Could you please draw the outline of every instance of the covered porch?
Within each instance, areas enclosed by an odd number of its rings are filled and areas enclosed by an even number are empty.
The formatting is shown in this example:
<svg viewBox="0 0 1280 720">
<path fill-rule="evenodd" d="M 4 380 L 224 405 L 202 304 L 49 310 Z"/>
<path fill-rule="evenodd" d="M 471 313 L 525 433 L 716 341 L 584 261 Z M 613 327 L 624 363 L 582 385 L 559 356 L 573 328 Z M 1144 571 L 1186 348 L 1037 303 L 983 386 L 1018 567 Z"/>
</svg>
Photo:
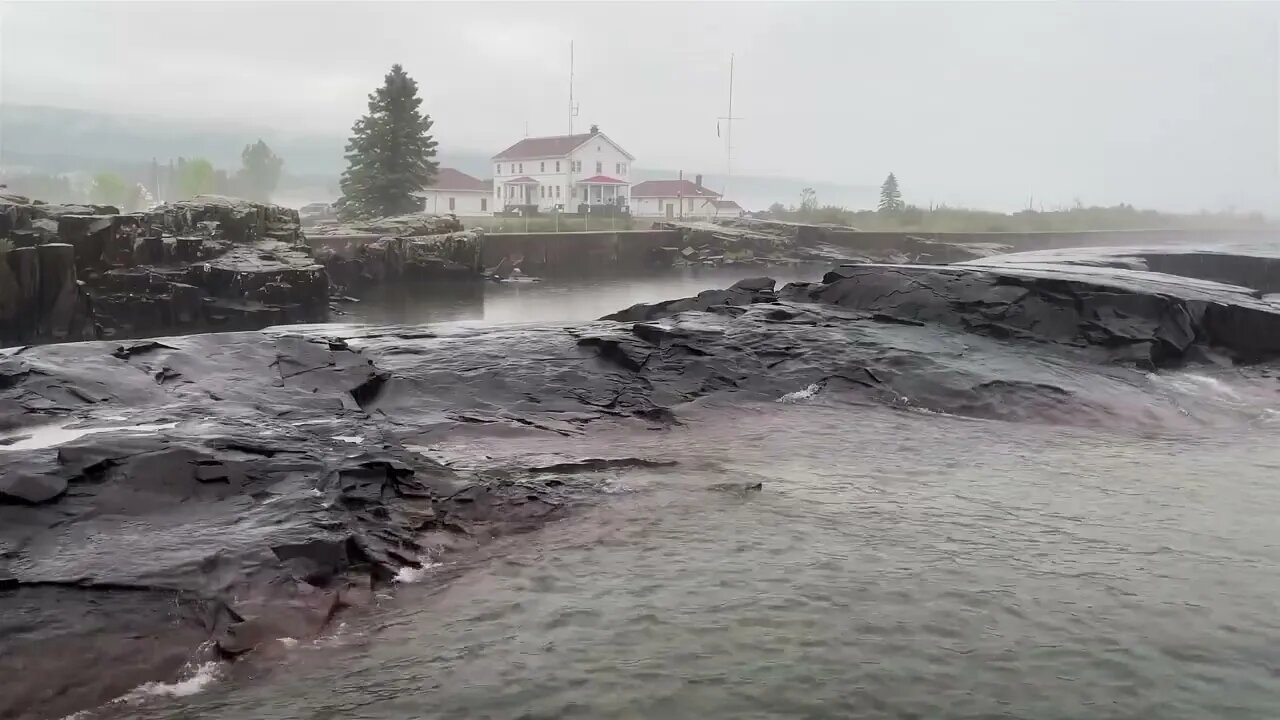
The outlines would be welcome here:
<svg viewBox="0 0 1280 720">
<path fill-rule="evenodd" d="M 590 205 L 606 205 L 625 206 L 629 204 L 629 182 L 602 175 L 598 175 L 574 182 L 575 197 L 580 203 Z"/>
<path fill-rule="evenodd" d="M 503 182 L 503 207 L 516 206 L 525 206 L 530 205 L 537 206 L 539 202 L 538 190 L 539 182 L 531 177 L 522 177 Z"/>
</svg>

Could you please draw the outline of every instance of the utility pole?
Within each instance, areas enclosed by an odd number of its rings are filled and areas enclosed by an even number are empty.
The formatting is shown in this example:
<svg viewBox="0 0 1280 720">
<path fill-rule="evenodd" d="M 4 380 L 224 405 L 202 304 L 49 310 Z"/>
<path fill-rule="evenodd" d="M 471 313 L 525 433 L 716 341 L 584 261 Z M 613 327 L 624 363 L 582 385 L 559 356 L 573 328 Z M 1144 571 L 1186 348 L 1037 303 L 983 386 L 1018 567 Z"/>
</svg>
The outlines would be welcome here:
<svg viewBox="0 0 1280 720">
<path fill-rule="evenodd" d="M 579 109 L 574 100 L 574 52 L 573 41 L 570 41 L 569 83 L 569 135 L 572 135 L 574 131 L 574 119 L 578 114 Z"/>
<path fill-rule="evenodd" d="M 723 185 L 722 196 L 727 198 L 729 182 L 732 169 L 732 127 L 733 121 L 743 119 L 734 116 L 733 111 L 734 69 L 734 57 L 732 53 L 730 58 L 729 81 L 728 114 L 719 118 L 726 121 L 726 161 L 725 180 Z"/>
</svg>

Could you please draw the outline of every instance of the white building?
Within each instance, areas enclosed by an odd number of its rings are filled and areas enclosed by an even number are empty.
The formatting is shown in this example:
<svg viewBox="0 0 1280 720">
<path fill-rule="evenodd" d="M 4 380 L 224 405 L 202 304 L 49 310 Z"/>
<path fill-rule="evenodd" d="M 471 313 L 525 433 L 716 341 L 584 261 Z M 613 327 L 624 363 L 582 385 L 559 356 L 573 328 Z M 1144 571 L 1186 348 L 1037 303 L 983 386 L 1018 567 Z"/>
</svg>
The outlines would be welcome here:
<svg viewBox="0 0 1280 720">
<path fill-rule="evenodd" d="M 745 210 L 736 201 L 730 200 L 716 200 L 712 202 L 715 209 L 715 213 L 714 217 L 723 218 L 742 218 L 745 214 Z"/>
<path fill-rule="evenodd" d="M 581 205 L 604 205 L 627 206 L 630 201 L 630 175 L 634 158 L 593 125 L 591 132 L 583 134 L 530 138 L 523 139 L 494 157 L 494 207 L 504 210 L 532 206 L 547 212 L 558 206 L 565 212 L 580 212 Z"/>
<path fill-rule="evenodd" d="M 722 199 L 720 194 L 702 185 L 702 176 L 698 174 L 692 182 L 684 179 L 647 181 L 636 184 L 631 190 L 631 209 L 633 215 L 643 217 L 659 217 L 677 219 L 711 219 L 719 217 L 741 217 L 745 212 L 736 202 Z"/>
<path fill-rule="evenodd" d="M 436 214 L 452 213 L 460 216 L 474 216 L 491 215 L 493 211 L 492 203 L 493 181 L 478 179 L 452 168 L 440 168 L 431 185 L 416 194 L 424 200 L 424 212 Z"/>
</svg>

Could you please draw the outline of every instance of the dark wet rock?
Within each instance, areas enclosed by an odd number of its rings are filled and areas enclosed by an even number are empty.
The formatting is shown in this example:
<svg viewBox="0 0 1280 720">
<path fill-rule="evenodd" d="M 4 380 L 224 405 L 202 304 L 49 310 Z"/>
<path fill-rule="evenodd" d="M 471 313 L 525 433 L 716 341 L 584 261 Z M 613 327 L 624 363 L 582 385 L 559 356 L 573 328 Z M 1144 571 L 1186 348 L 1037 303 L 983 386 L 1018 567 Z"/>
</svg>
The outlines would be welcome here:
<svg viewBox="0 0 1280 720">
<path fill-rule="evenodd" d="M 637 304 L 621 311 L 604 316 L 602 320 L 641 322 L 669 316 L 680 312 L 705 311 L 714 307 L 739 306 L 757 303 L 768 303 L 776 301 L 777 295 L 772 291 L 775 283 L 771 278 L 759 278 L 740 282 L 725 290 L 706 290 L 694 297 L 651 304 Z"/>
<path fill-rule="evenodd" d="M 660 221 L 654 227 L 677 231 L 679 237 L 676 248 L 671 248 L 669 261 L 676 266 L 739 264 L 767 265 L 800 262 L 879 262 L 941 264 L 982 258 L 1008 251 L 1009 247 L 996 242 L 959 242 L 898 232 L 886 233 L 863 232 L 851 227 L 829 224 L 804 223 L 743 217 L 712 220 Z"/>
<path fill-rule="evenodd" d="M 402 283 L 417 286 L 424 283 L 457 282 L 476 282 L 488 276 L 482 265 L 483 234 L 479 231 L 459 231 L 435 235 L 413 235 L 394 237 L 381 237 L 368 241 L 353 241 L 343 245 L 331 240 L 341 240 L 343 236 L 312 238 L 312 242 L 321 244 L 316 256 L 324 265 L 334 284 L 344 292 L 363 293 L 371 288 Z"/>
<path fill-rule="evenodd" d="M 0 501 L 5 501 L 35 504 L 50 502 L 67 491 L 67 479 L 53 475 L 28 473 L 17 469 L 12 469 L 0 476 Z"/>
<path fill-rule="evenodd" d="M 111 353 L 113 357 L 123 360 L 127 360 L 134 356 L 157 350 L 173 350 L 174 348 L 153 341 L 121 346 Z"/>
<path fill-rule="evenodd" d="M 210 640 L 226 656 L 267 648 L 280 637 L 315 637 L 344 606 L 358 606 L 400 574 L 493 537 L 536 529 L 598 498 L 591 473 L 660 466 L 667 460 L 610 454 L 627 431 L 678 433 L 701 418 L 689 410 L 740 403 L 814 403 L 1014 421 L 1109 427 L 1196 429 L 1207 410 L 1185 397 L 1163 394 L 1147 367 L 1217 357 L 1243 362 L 1277 357 L 1277 311 L 1254 290 L 1124 268 L 991 266 L 853 266 L 836 269 L 822 282 L 774 289 L 763 279 L 695 298 L 629 309 L 622 321 L 547 327 L 356 329 L 343 332 L 240 332 L 168 337 L 149 343 L 94 342 L 34 347 L 0 353 L 0 428 L 26 445 L 53 427 L 67 433 L 95 430 L 52 447 L 21 450 L 0 443 L 0 477 L 8 483 L 0 509 L 0 552 L 8 587 L 0 597 L 0 672 L 53 671 L 44 658 L 56 651 L 59 692 L 0 697 L 0 716 L 53 708 L 65 716 L 148 680 L 166 678 Z M 509 449 L 507 439 L 538 447 L 539 460 Z M 756 492 L 755 482 L 734 483 L 744 493 Z"/>
<path fill-rule="evenodd" d="M 560 474 L 580 473 L 623 468 L 654 468 L 675 466 L 677 462 L 668 460 L 657 460 L 646 458 L 585 458 L 576 460 L 560 462 L 526 468 L 527 472 L 537 474 L 549 473 Z"/>
<path fill-rule="evenodd" d="M 0 345 L 91 339 L 145 337 L 168 333 L 261 328 L 270 325 L 325 320 L 328 314 L 328 278 L 303 241 L 294 210 L 217 196 L 201 196 L 191 200 L 162 205 L 146 213 L 122 215 L 112 207 L 58 207 L 0 199 L 0 217 L 6 217 L 8 239 L 17 248 L 0 256 Z M 14 240 L 16 228 L 28 228 L 31 232 Z"/>
<path fill-rule="evenodd" d="M 445 235 L 465 230 L 462 224 L 455 215 L 436 215 L 425 213 L 415 213 L 406 215 L 339 222 L 319 223 L 307 231 L 310 237 L 348 237 L 366 235 L 378 237 L 420 237 Z"/>
<path fill-rule="evenodd" d="M 707 291 L 687 299 L 637 305 L 601 319 L 650 322 L 684 312 L 740 313 L 742 305 L 773 304 L 769 318 L 788 322 L 800 317 L 804 311 L 776 307 L 778 301 L 835 305 L 885 323 L 945 325 L 1002 339 L 1038 341 L 1088 349 L 1113 360 L 1154 367 L 1180 363 L 1206 352 L 1230 357 L 1239 362 L 1260 362 L 1280 355 L 1280 307 L 1251 289 L 1107 264 L 1020 262 L 1008 258 L 946 266 L 861 264 L 842 266 L 826 274 L 822 283 L 790 285 L 777 293 L 737 287 L 722 291 Z M 1226 263 L 1215 266 L 1223 279 L 1233 278 Z M 655 334 L 648 325 L 641 333 Z M 1244 263 L 1232 267 L 1242 272 Z M 1261 276 L 1250 276 L 1261 285 Z"/>
<path fill-rule="evenodd" d="M 707 486 L 708 490 L 733 494 L 745 495 L 763 490 L 763 482 L 749 482 L 734 482 L 714 483 Z"/>
</svg>

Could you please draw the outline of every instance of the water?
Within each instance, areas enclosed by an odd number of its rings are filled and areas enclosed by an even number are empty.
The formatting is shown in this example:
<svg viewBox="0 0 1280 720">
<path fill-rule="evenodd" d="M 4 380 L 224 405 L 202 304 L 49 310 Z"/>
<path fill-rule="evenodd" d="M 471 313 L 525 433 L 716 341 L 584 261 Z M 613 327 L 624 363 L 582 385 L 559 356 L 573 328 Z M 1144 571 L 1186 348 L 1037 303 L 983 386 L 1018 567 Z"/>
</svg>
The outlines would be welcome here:
<svg viewBox="0 0 1280 720">
<path fill-rule="evenodd" d="M 727 406 L 704 402 L 680 411 L 688 425 L 670 432 L 593 437 L 591 447 L 678 461 L 672 468 L 616 470 L 598 474 L 609 493 L 598 503 L 531 535 L 500 539 L 480 553 L 419 572 L 324 638 L 203 673 L 199 692 L 138 694 L 97 714 L 133 718 L 331 718 L 377 720 L 484 718 L 1272 718 L 1280 716 L 1280 486 L 1274 415 L 1255 413 L 1231 428 L 1157 434 L 964 419 L 876 407 L 828 406 L 820 394 L 798 387 L 782 402 Z M 485 290 L 484 320 L 558 311 L 565 320 L 597 316 L 632 302 L 676 296 L 669 285 L 603 284 L 595 291 L 545 287 Z M 457 464 L 494 452 L 514 456 L 581 447 L 582 439 L 450 439 L 430 451 Z M 1238 397 L 1229 380 L 1172 373 L 1168 385 L 1210 399 Z M 759 493 L 711 489 L 724 482 L 764 484 Z"/>
<path fill-rule="evenodd" d="M 616 278 L 593 278 L 572 280 L 550 279 L 537 282 L 489 283 L 448 287 L 434 292 L 426 289 L 384 289 L 367 296 L 363 302 L 342 305 L 340 309 L 348 315 L 332 318 L 336 322 L 359 322 L 377 324 L 408 324 L 462 321 L 480 321 L 491 323 L 593 320 L 637 303 L 648 303 L 694 295 L 703 290 L 726 287 L 741 279 L 766 275 L 778 281 L 779 286 L 792 281 L 818 282 L 830 265 L 776 268 L 704 268 L 644 277 Z"/>
</svg>

